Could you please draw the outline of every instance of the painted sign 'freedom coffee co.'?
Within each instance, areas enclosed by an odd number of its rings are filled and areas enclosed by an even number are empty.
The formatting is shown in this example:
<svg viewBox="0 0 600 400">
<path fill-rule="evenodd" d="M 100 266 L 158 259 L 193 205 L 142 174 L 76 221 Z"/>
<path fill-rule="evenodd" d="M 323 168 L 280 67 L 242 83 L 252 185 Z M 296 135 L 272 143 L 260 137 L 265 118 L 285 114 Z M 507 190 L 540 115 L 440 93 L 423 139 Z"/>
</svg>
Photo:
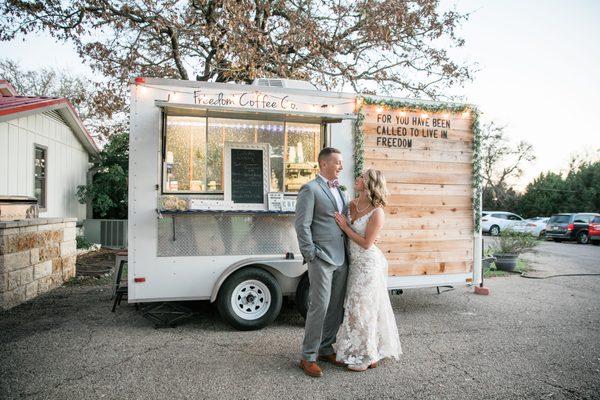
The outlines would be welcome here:
<svg viewBox="0 0 600 400">
<path fill-rule="evenodd" d="M 194 91 L 194 98 L 195 104 L 213 106 L 229 106 L 271 110 L 295 110 L 299 109 L 298 105 L 290 99 L 287 95 L 279 97 L 259 92 L 247 92 L 235 94 L 226 94 L 222 92 L 211 94 L 198 91 Z"/>
</svg>

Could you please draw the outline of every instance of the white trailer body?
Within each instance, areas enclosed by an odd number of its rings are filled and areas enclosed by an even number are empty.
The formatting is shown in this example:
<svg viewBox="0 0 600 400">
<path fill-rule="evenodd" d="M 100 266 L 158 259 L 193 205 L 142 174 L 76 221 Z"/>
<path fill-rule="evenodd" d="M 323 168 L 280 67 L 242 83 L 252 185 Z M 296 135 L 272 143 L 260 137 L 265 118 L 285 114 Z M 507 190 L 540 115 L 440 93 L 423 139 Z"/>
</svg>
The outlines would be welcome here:
<svg viewBox="0 0 600 400">
<path fill-rule="evenodd" d="M 293 228 L 293 212 L 271 212 L 267 209 L 255 210 L 234 204 L 229 210 L 189 208 L 190 200 L 213 202 L 226 199 L 223 190 L 227 177 L 210 181 L 207 174 L 203 179 L 191 180 L 186 190 L 180 190 L 185 186 L 174 180 L 167 182 L 168 168 L 182 168 L 166 148 L 166 124 L 182 123 L 201 128 L 208 147 L 210 129 L 239 126 L 242 131 L 251 126 L 265 130 L 268 123 L 275 134 L 298 127 L 318 125 L 321 129 L 317 147 L 333 146 L 343 151 L 345 165 L 340 181 L 347 186 L 352 198 L 353 172 L 354 132 L 356 117 L 356 94 L 300 89 L 145 78 L 138 78 L 131 86 L 130 154 L 129 158 L 128 301 L 133 303 L 163 301 L 202 300 L 217 301 L 224 283 L 236 272 L 246 268 L 263 269 L 275 279 L 283 295 L 293 295 L 306 271 Z M 480 281 L 481 240 L 479 234 L 473 234 L 472 265 L 463 273 L 389 276 L 388 285 L 391 289 L 473 284 Z M 232 312 L 241 322 L 236 326 L 244 328 L 244 320 L 255 321 L 275 318 L 262 308 L 257 312 Z M 183 210 L 164 210 L 159 203 L 168 197 L 187 202 Z M 189 165 L 209 157 L 189 151 Z M 236 297 L 253 285 L 241 283 L 231 290 L 238 290 Z M 288 153 L 288 146 L 283 146 L 283 166 L 293 155 Z M 282 186 L 288 200 L 296 196 Z M 223 301 L 235 308 L 234 298 Z M 258 280 L 258 289 L 270 290 Z M 272 292 L 265 301 L 276 302 Z M 271 184 L 283 185 L 273 178 Z M 296 160 L 303 159 L 295 153 Z"/>
</svg>

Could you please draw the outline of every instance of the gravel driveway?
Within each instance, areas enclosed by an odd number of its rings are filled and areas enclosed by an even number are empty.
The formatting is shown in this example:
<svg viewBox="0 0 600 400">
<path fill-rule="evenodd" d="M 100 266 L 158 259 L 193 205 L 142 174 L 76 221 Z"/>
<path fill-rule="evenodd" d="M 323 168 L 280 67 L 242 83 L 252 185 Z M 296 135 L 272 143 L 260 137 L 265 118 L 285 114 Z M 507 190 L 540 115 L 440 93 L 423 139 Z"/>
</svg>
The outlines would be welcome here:
<svg viewBox="0 0 600 400">
<path fill-rule="evenodd" d="M 181 398 L 258 399 L 268 398 L 297 399 L 441 399 L 564 399 L 600 399 L 600 276 L 564 277 L 536 280 L 510 276 L 490 279 L 485 283 L 491 290 L 491 296 L 476 296 L 471 289 L 462 287 L 438 295 L 434 289 L 408 290 L 392 297 L 404 353 L 399 362 L 384 362 L 377 369 L 362 373 L 354 373 L 325 364 L 323 379 L 305 377 L 297 365 L 304 324 L 288 303 L 274 325 L 260 331 L 238 333 L 222 323 L 213 307 L 203 302 L 193 304 L 198 315 L 174 329 L 156 329 L 130 306 L 123 305 L 111 314 L 109 286 L 65 286 L 0 315 L 0 399 L 38 398 L 43 399 L 177 399 Z M 600 247 L 561 243 L 543 243 L 534 254 L 526 255 L 537 277 L 559 273 L 600 273 Z"/>
</svg>

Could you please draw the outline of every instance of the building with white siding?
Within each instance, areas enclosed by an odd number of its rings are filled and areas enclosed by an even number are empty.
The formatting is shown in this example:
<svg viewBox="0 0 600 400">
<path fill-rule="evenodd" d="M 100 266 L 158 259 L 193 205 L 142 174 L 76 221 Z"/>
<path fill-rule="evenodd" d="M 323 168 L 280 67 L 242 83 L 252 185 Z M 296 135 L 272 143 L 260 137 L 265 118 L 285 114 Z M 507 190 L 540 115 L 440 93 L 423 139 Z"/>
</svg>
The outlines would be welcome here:
<svg viewBox="0 0 600 400">
<path fill-rule="evenodd" d="M 86 219 L 86 205 L 78 202 L 76 194 L 78 185 L 85 185 L 90 159 L 98 154 L 98 149 L 69 101 L 65 98 L 19 96 L 8 82 L 0 80 L 0 196 L 28 196 L 37 198 L 41 217 L 75 217 L 79 220 Z"/>
</svg>

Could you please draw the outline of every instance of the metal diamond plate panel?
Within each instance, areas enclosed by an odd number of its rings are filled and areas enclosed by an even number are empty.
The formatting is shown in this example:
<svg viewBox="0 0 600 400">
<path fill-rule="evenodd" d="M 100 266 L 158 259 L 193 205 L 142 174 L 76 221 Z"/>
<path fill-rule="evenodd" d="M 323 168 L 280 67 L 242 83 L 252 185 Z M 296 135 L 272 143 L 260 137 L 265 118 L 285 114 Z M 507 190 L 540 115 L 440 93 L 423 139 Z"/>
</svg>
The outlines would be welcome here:
<svg viewBox="0 0 600 400">
<path fill-rule="evenodd" d="M 253 255 L 299 253 L 298 244 L 293 224 L 294 215 L 179 215 L 166 217 L 159 219 L 158 228 L 158 257 L 187 256 Z"/>
</svg>

